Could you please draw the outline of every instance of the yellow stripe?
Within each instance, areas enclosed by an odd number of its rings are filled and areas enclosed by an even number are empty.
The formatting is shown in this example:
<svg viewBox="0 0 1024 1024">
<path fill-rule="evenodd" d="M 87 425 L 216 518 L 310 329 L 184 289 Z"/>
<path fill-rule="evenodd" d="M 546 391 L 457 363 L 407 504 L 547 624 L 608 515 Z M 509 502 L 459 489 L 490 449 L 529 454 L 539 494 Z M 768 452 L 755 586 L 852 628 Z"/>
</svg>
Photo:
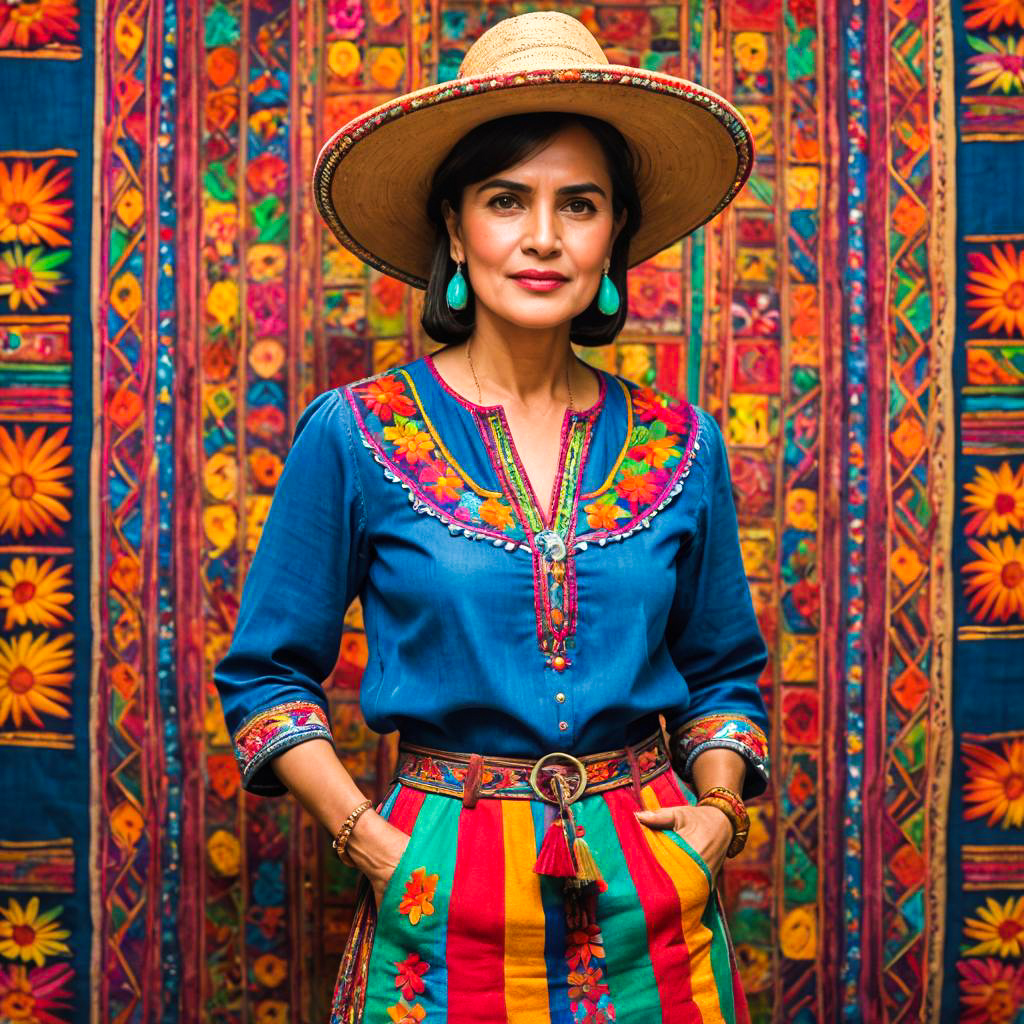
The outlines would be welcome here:
<svg viewBox="0 0 1024 1024">
<path fill-rule="evenodd" d="M 682 932 L 688 948 L 693 1001 L 701 1012 L 704 1024 L 724 1024 L 725 1017 L 721 1014 L 719 993 L 712 970 L 711 955 L 712 932 L 701 921 L 706 908 L 708 892 L 708 883 L 703 871 L 688 853 L 660 830 L 644 826 L 646 838 L 660 866 L 666 871 L 677 891 L 682 912 Z M 648 785 L 642 788 L 643 804 L 649 809 L 658 809 L 661 805 L 652 787 Z"/>
<path fill-rule="evenodd" d="M 545 957 L 545 919 L 540 889 L 540 877 L 532 870 L 536 857 L 536 844 L 530 800 L 501 800 L 504 848 L 505 952 L 504 972 L 507 1014 L 519 1024 L 550 1024 L 547 972 Z"/>
</svg>

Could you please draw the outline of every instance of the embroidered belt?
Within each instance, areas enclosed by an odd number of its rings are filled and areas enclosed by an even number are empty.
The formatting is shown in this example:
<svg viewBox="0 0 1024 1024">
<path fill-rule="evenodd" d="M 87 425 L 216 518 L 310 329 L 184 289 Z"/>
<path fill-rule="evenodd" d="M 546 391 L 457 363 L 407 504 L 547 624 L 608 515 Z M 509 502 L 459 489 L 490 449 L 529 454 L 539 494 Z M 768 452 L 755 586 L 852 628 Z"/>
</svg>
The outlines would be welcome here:
<svg viewBox="0 0 1024 1024">
<path fill-rule="evenodd" d="M 451 752 L 402 743 L 399 747 L 396 781 L 414 788 L 461 797 L 465 806 L 473 808 L 479 798 L 541 799 L 551 803 L 558 803 L 552 780 L 559 776 L 567 786 L 566 799 L 569 804 L 583 796 L 633 784 L 639 797 L 639 787 L 669 768 L 670 760 L 663 734 L 659 731 L 636 745 L 580 757 L 559 751 L 550 752 L 537 759 L 489 756 Z"/>
<path fill-rule="evenodd" d="M 661 730 L 636 745 L 578 757 L 563 751 L 552 751 L 537 759 L 486 756 L 438 750 L 401 742 L 395 781 L 414 788 L 461 798 L 464 806 L 472 809 L 480 798 L 531 799 L 537 797 L 555 807 L 555 815 L 547 831 L 534 867 L 535 872 L 564 878 L 566 883 L 578 887 L 594 881 L 602 892 L 606 887 L 585 839 L 583 827 L 575 824 L 570 805 L 584 796 L 624 786 L 632 786 L 641 807 L 641 786 L 669 769 L 672 762 Z"/>
</svg>

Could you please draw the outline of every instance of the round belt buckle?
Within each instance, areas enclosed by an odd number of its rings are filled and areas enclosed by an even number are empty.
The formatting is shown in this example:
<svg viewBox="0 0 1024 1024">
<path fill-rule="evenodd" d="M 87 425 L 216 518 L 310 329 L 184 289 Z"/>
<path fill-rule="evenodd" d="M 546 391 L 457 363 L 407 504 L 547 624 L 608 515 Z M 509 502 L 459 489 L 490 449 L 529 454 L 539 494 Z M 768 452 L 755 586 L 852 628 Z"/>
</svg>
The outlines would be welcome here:
<svg viewBox="0 0 1024 1024">
<path fill-rule="evenodd" d="M 585 791 L 587 783 L 587 770 L 581 761 L 572 755 L 564 752 L 555 751 L 544 755 L 536 761 L 531 770 L 528 783 L 541 799 L 551 803 L 557 803 L 557 799 L 543 793 L 538 786 L 538 776 L 542 767 L 547 760 L 553 758 L 561 758 L 577 771 L 579 778 L 577 786 L 567 799 L 568 804 L 574 801 Z"/>
</svg>

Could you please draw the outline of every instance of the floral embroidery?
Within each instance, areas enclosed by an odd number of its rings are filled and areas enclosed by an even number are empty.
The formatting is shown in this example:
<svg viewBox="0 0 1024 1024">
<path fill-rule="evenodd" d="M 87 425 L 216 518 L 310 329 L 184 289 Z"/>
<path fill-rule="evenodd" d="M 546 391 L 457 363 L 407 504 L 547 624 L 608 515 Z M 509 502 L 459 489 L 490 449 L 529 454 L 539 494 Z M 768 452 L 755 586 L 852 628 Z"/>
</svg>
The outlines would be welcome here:
<svg viewBox="0 0 1024 1024">
<path fill-rule="evenodd" d="M 452 532 L 475 538 L 487 538 L 499 544 L 526 548 L 525 533 L 500 493 L 480 488 L 458 469 L 427 421 L 410 378 L 405 371 L 398 370 L 349 385 L 344 391 L 356 415 L 362 441 L 391 479 L 403 485 L 416 511 L 434 516 L 447 525 Z"/>
<path fill-rule="evenodd" d="M 388 1013 L 391 1019 L 394 1024 L 418 1024 L 424 1020 L 426 1016 L 426 1012 L 422 1005 L 417 1003 L 410 1007 L 400 1001 L 393 1006 L 388 1007 Z"/>
<path fill-rule="evenodd" d="M 420 958 L 419 954 L 413 952 L 403 961 L 393 961 L 398 971 L 395 980 L 395 987 L 400 989 L 404 998 L 408 1001 L 425 992 L 425 986 L 422 977 L 429 969 L 429 964 Z"/>
<path fill-rule="evenodd" d="M 577 549 L 584 550 L 591 542 L 602 546 L 609 541 L 623 539 L 644 526 L 681 491 L 700 446 L 698 413 L 689 403 L 654 388 L 629 386 L 630 422 L 629 438 L 611 480 L 601 491 L 583 496 L 583 500 L 590 499 L 584 506 L 589 532 L 581 532 L 574 543 Z"/>
<path fill-rule="evenodd" d="M 244 785 L 248 785 L 258 771 L 270 758 L 297 743 L 318 736 L 333 740 L 326 714 L 319 705 L 304 701 L 296 701 L 279 705 L 253 715 L 240 728 L 233 739 L 235 754 L 241 770 Z"/>
<path fill-rule="evenodd" d="M 767 783 L 769 775 L 769 759 L 767 737 L 761 728 L 751 720 L 741 715 L 723 714 L 700 716 L 674 731 L 670 744 L 674 763 L 682 766 L 680 774 L 684 781 L 691 781 L 693 760 L 704 750 L 717 747 L 731 749 L 743 755 L 763 781 Z"/>
<path fill-rule="evenodd" d="M 439 874 L 426 875 L 426 867 L 421 867 L 414 870 L 405 884 L 405 893 L 399 906 L 399 913 L 409 916 L 409 923 L 415 926 L 423 916 L 433 915 L 435 909 L 432 903 L 439 879 Z"/>
<path fill-rule="evenodd" d="M 605 978 L 605 950 L 599 927 L 596 921 L 596 897 L 593 891 L 567 891 L 566 900 L 566 918 L 568 927 L 566 945 L 568 992 L 574 1024 L 604 1024 L 615 1020 L 616 1013 Z"/>
<path fill-rule="evenodd" d="M 991 827 L 999 826 L 1003 829 L 1024 827 L 1024 739 L 1016 737 L 1003 741 L 1001 754 L 977 743 L 963 742 L 962 751 L 968 781 L 963 789 L 964 819 L 973 820 L 987 816 L 987 824 Z"/>
</svg>

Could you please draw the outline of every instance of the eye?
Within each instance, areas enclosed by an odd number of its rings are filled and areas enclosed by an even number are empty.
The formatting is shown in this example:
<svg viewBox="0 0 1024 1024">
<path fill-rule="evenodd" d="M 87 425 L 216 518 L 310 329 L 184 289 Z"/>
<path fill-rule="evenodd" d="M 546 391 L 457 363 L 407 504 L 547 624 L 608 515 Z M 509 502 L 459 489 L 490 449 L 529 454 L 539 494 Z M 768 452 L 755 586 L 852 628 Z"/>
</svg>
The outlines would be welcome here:
<svg viewBox="0 0 1024 1024">
<path fill-rule="evenodd" d="M 576 198 L 569 201 L 568 205 L 573 213 L 583 213 L 596 211 L 596 207 L 592 201 L 582 198 Z"/>
<path fill-rule="evenodd" d="M 507 210 L 512 209 L 519 205 L 518 199 L 510 193 L 503 193 L 493 197 L 488 205 L 494 206 L 495 208 Z"/>
</svg>

